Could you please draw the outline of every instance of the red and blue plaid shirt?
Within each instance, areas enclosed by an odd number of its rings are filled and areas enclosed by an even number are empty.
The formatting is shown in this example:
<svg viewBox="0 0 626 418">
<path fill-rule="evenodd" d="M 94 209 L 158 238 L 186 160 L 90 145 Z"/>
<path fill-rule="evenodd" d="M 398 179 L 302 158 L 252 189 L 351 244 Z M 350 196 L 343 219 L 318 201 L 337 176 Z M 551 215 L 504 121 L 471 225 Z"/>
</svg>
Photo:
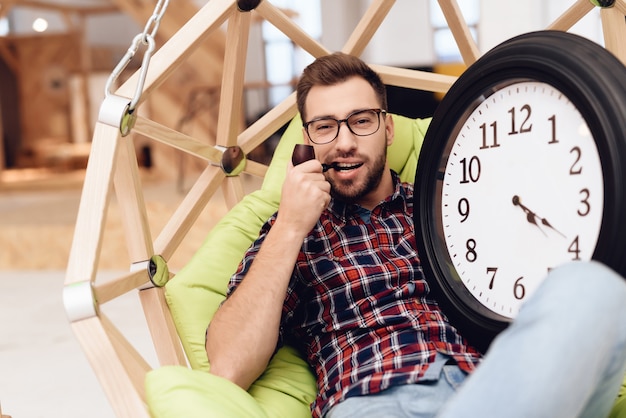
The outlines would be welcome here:
<svg viewBox="0 0 626 418">
<path fill-rule="evenodd" d="M 322 417 L 332 406 L 349 397 L 376 393 L 393 386 L 418 382 L 439 352 L 453 358 L 462 370 L 469 372 L 474 369 L 481 355 L 467 343 L 448 322 L 435 301 L 429 298 L 429 287 L 425 280 L 416 249 L 413 215 L 413 186 L 407 183 L 400 183 L 394 172 L 395 192 L 369 213 L 362 208 L 333 200 L 304 242 L 293 273 L 284 304 L 281 331 L 281 341 L 299 347 L 305 354 L 317 377 L 318 396 L 312 406 L 313 416 Z M 231 280 L 230 291 L 243 279 L 275 219 L 274 215 L 263 228 L 260 237 L 247 252 L 238 271 Z"/>
</svg>

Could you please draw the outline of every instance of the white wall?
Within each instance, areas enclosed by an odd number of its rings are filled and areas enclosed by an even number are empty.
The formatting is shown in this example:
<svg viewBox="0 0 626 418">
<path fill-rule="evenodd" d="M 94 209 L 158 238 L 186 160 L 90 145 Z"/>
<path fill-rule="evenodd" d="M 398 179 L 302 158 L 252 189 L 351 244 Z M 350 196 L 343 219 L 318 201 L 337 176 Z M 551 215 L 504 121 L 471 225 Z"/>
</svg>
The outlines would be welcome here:
<svg viewBox="0 0 626 418">
<path fill-rule="evenodd" d="M 479 29 L 479 49 L 483 53 L 500 43 L 514 36 L 528 32 L 545 29 L 574 4 L 575 0 L 532 0 L 514 1 L 492 0 L 481 0 L 481 17 Z M 599 17 L 599 9 L 595 8 L 569 31 L 581 35 L 603 44 L 601 23 Z"/>
<path fill-rule="evenodd" d="M 429 27 L 428 6 L 428 0 L 397 0 L 379 29 L 377 31 L 362 56 L 365 60 L 372 63 L 402 66 L 425 65 L 432 63 L 434 56 L 432 45 L 432 32 Z M 322 0 L 323 27 L 321 43 L 332 51 L 341 50 L 369 5 L 369 0 Z"/>
</svg>

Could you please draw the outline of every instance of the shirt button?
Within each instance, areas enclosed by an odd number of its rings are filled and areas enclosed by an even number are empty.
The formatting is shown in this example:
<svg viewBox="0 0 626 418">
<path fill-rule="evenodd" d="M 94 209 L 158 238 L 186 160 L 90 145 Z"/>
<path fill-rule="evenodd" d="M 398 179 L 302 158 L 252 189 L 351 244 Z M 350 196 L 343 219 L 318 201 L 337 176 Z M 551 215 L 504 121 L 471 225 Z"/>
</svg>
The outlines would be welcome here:
<svg viewBox="0 0 626 418">
<path fill-rule="evenodd" d="M 429 318 L 434 321 L 437 320 L 437 316 L 435 314 L 431 314 L 430 313 Z"/>
</svg>

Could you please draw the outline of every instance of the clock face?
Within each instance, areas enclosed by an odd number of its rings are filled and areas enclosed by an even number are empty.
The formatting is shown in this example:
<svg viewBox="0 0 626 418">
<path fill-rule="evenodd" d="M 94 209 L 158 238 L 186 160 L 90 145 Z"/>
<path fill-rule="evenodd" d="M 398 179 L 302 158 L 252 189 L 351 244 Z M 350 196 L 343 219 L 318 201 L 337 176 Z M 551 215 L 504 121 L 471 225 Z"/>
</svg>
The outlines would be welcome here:
<svg viewBox="0 0 626 418">
<path fill-rule="evenodd" d="M 533 293 L 550 269 L 570 260 L 588 260 L 592 258 L 601 228 L 604 200 L 602 165 L 594 139 L 583 117 L 567 96 L 550 84 L 533 81 L 509 81 L 493 88 L 490 95 L 484 94 L 460 119 L 452 131 L 441 158 L 435 194 L 440 196 L 439 218 L 435 221 L 447 253 L 450 270 L 477 301 L 494 314 L 509 319 L 515 317 L 522 303 Z"/>
<path fill-rule="evenodd" d="M 422 145 L 416 171 L 413 215 L 416 233 L 416 244 L 430 292 L 450 321 L 471 344 L 484 352 L 495 336 L 509 325 L 524 303 L 536 293 L 550 270 L 572 260 L 596 260 L 626 276 L 626 224 L 623 220 L 626 206 L 626 67 L 610 53 L 594 42 L 573 34 L 557 31 L 539 31 L 521 35 L 504 42 L 482 56 L 459 77 L 435 111 Z"/>
</svg>

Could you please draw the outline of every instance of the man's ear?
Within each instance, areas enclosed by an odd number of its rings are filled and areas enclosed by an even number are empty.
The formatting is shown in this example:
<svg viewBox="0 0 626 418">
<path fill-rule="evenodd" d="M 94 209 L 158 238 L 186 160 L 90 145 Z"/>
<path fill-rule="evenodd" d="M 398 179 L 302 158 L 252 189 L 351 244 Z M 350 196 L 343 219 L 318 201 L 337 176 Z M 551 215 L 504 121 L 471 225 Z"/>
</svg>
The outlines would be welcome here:
<svg viewBox="0 0 626 418">
<path fill-rule="evenodd" d="M 394 128 L 394 123 L 392 115 L 387 113 L 385 116 L 385 128 L 386 132 L 387 146 L 389 146 L 393 143 L 395 131 Z"/>
</svg>

